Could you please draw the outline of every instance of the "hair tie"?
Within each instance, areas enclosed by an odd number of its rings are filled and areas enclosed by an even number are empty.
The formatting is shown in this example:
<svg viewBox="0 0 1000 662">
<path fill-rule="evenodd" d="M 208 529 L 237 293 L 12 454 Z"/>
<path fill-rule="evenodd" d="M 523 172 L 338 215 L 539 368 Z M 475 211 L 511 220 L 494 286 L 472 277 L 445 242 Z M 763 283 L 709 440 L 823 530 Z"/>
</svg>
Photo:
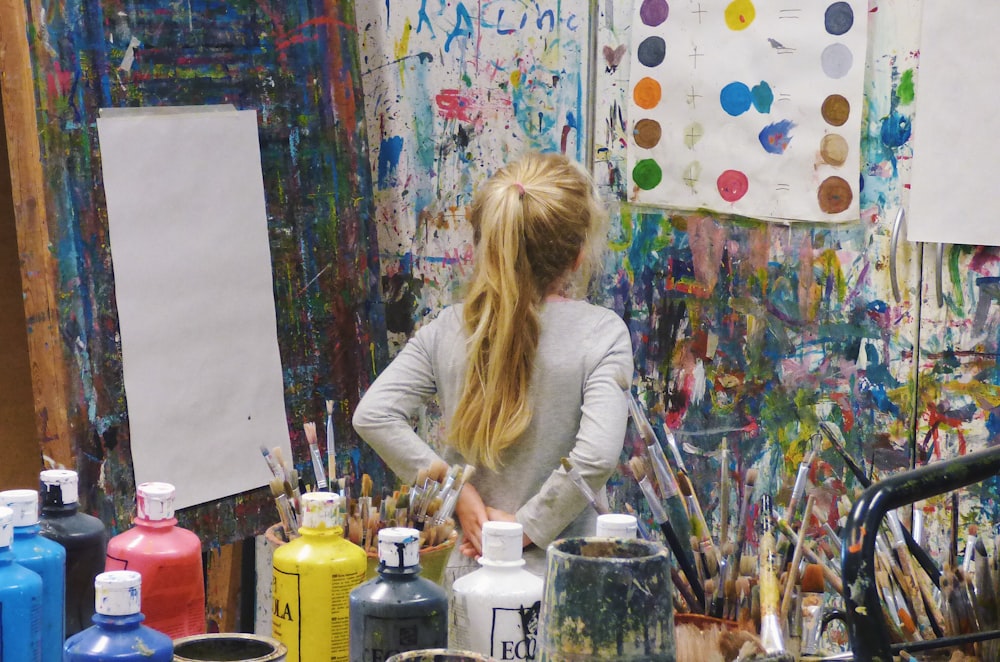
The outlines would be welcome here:
<svg viewBox="0 0 1000 662">
<path fill-rule="evenodd" d="M 522 183 L 520 182 L 515 182 L 514 185 L 518 191 L 519 195 L 519 198 L 523 199 L 523 198 L 525 194 L 525 189 Z"/>
</svg>

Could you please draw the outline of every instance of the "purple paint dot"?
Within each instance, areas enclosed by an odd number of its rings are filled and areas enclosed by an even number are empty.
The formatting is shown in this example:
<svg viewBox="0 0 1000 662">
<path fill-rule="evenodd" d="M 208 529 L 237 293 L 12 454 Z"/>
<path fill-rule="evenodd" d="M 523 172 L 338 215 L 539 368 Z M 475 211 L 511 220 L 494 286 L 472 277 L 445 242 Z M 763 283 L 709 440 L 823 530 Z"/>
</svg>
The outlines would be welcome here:
<svg viewBox="0 0 1000 662">
<path fill-rule="evenodd" d="M 652 27 L 660 25 L 667 19 L 669 11 L 667 0 L 643 0 L 640 10 L 640 18 L 645 25 Z"/>
</svg>

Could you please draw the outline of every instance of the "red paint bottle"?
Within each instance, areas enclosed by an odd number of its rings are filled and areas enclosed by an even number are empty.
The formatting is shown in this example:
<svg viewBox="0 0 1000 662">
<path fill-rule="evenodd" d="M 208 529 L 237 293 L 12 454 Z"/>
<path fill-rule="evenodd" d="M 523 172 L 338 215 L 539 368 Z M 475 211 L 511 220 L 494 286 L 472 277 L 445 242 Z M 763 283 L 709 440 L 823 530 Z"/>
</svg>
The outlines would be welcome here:
<svg viewBox="0 0 1000 662">
<path fill-rule="evenodd" d="M 168 483 L 148 482 L 136 487 L 137 514 L 132 528 L 114 537 L 108 542 L 105 570 L 133 570 L 142 574 L 142 611 L 145 616 L 144 625 L 169 635 L 172 639 L 206 633 L 204 574 L 200 539 L 192 532 L 178 526 L 174 513 L 174 486 Z"/>
</svg>

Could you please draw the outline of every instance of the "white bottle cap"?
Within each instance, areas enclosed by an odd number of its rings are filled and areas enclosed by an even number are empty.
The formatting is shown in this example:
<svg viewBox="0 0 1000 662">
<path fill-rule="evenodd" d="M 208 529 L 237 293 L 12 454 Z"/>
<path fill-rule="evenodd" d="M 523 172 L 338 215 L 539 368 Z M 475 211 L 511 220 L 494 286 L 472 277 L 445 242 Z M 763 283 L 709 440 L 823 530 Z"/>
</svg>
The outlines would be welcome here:
<svg viewBox="0 0 1000 662">
<path fill-rule="evenodd" d="M 610 514 L 602 514 L 598 516 L 596 524 L 596 531 L 595 535 L 599 537 L 632 539 L 637 537 L 637 520 L 635 516 L 628 514 L 622 514 L 612 513 Z"/>
<path fill-rule="evenodd" d="M 302 514 L 301 527 L 305 528 L 322 529 L 327 528 L 342 527 L 341 499 L 337 494 L 330 492 L 311 492 L 301 495 L 300 500 Z"/>
<path fill-rule="evenodd" d="M 169 519 L 174 517 L 174 504 L 175 488 L 172 484 L 161 482 L 145 482 L 136 487 L 137 516 L 142 519 L 153 521 Z"/>
<path fill-rule="evenodd" d="M 21 489 L 13 489 L 0 492 L 0 504 L 13 509 L 13 526 L 18 527 L 32 526 L 39 522 L 39 509 L 38 494 L 37 490 Z"/>
<path fill-rule="evenodd" d="M 13 510 L 5 506 L 0 506 L 0 549 L 10 547 L 13 536 Z"/>
<path fill-rule="evenodd" d="M 110 616 L 120 616 L 136 614 L 141 611 L 141 576 L 138 572 L 126 570 L 119 570 L 100 573 L 95 578 L 95 607 L 98 614 Z"/>
<path fill-rule="evenodd" d="M 518 522 L 488 521 L 483 524 L 482 531 L 482 556 L 481 561 L 491 564 L 506 564 L 523 565 L 522 553 L 523 545 L 523 526 Z"/>
<path fill-rule="evenodd" d="M 416 529 L 400 527 L 391 527 L 383 529 L 378 532 L 378 552 L 380 561 L 388 567 L 398 568 L 415 566 L 419 564 L 419 533 Z"/>
<path fill-rule="evenodd" d="M 53 469 L 40 471 L 40 480 L 46 487 L 46 491 L 56 488 L 60 489 L 61 501 L 63 505 L 78 503 L 78 479 L 77 472 L 70 470 Z"/>
</svg>

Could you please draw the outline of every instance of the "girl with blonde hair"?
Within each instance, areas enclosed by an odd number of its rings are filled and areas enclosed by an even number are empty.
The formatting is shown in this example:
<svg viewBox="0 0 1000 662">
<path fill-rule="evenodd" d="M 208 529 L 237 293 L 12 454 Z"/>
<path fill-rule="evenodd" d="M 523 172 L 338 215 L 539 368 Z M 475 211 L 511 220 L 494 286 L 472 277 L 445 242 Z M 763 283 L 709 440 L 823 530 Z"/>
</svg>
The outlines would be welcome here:
<svg viewBox="0 0 1000 662">
<path fill-rule="evenodd" d="M 487 520 L 517 521 L 523 525 L 527 569 L 544 576 L 546 545 L 558 538 L 593 534 L 595 514 L 560 464 L 566 456 L 606 504 L 605 483 L 616 467 L 622 450 L 628 413 L 625 392 L 633 372 L 631 341 L 625 324 L 614 312 L 571 296 L 584 290 L 604 239 L 606 217 L 589 175 L 563 155 L 530 153 L 497 171 L 475 194 L 470 213 L 476 249 L 473 274 L 463 303 L 445 308 L 435 319 L 420 328 L 362 398 L 353 417 L 354 428 L 401 480 L 408 482 L 435 460 L 473 464 L 477 470 L 460 495 L 455 512 L 463 537 L 449 569 L 451 580 L 476 567 L 472 560 L 481 552 L 481 526 Z M 412 430 L 411 417 L 435 394 L 440 399 L 447 440 L 441 456 Z"/>
</svg>

